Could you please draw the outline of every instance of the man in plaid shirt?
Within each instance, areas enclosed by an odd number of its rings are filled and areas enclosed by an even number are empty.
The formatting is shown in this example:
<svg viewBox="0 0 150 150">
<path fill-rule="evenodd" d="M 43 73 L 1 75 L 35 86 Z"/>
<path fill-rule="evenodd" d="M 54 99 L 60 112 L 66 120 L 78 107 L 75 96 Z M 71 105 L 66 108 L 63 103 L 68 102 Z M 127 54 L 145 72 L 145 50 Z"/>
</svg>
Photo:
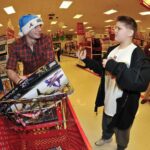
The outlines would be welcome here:
<svg viewBox="0 0 150 150">
<path fill-rule="evenodd" d="M 52 45 L 52 41 L 51 38 L 41 33 L 41 26 L 43 23 L 43 21 L 38 17 L 30 14 L 28 15 L 22 16 L 19 21 L 20 30 L 20 34 L 21 38 L 15 41 L 11 46 L 9 50 L 9 56 L 6 68 L 7 70 L 8 77 L 16 84 L 17 84 L 21 83 L 19 82 L 26 78 L 25 74 L 26 75 L 30 74 L 43 65 L 49 61 L 53 61 L 55 59 Z M 18 75 L 16 70 L 17 66 L 17 61 L 21 61 L 23 64 L 24 70 L 23 72 L 24 76 L 20 76 Z"/>
</svg>

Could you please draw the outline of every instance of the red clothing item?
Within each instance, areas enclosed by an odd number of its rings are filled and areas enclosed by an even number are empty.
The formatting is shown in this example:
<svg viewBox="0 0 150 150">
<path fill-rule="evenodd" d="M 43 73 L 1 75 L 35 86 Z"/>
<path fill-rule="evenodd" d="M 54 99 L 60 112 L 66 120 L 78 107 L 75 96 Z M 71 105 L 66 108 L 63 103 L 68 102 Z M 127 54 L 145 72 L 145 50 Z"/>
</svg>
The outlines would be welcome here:
<svg viewBox="0 0 150 150">
<path fill-rule="evenodd" d="M 147 57 L 150 57 L 150 43 L 146 45 L 144 49 L 144 51 Z"/>
<path fill-rule="evenodd" d="M 23 64 L 24 69 L 23 74 L 26 75 L 31 73 L 35 71 L 35 70 L 43 65 L 49 61 L 53 61 L 55 59 L 52 43 L 52 41 L 50 37 L 42 34 L 40 39 L 38 39 L 36 43 L 35 43 L 33 47 L 33 52 L 27 44 L 26 41 L 25 37 L 23 37 L 19 39 L 10 46 L 9 52 L 9 56 L 6 68 L 8 69 L 12 69 L 12 70 L 16 71 L 17 63 L 17 61 L 21 61 Z"/>
</svg>

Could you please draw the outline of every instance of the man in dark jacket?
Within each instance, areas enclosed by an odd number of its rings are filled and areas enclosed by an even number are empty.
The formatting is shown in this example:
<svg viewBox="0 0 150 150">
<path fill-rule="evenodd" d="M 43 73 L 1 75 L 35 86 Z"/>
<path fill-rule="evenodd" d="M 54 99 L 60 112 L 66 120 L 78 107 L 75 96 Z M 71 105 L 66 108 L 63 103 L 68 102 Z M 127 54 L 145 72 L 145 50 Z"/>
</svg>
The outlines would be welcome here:
<svg viewBox="0 0 150 150">
<path fill-rule="evenodd" d="M 101 84 L 99 88 L 97 98 L 95 104 L 95 111 L 97 111 L 97 108 L 104 105 L 104 110 L 102 122 L 102 137 L 95 143 L 97 146 L 101 146 L 112 141 L 112 137 L 113 133 L 115 133 L 117 145 L 117 150 L 123 150 L 127 147 L 129 140 L 130 130 L 134 120 L 138 107 L 139 100 L 140 96 L 140 92 L 145 91 L 150 81 L 150 61 L 146 57 L 143 52 L 139 47 L 132 43 L 133 38 L 137 29 L 137 25 L 134 19 L 130 17 L 126 16 L 118 16 L 115 29 L 115 40 L 118 41 L 119 45 L 111 47 L 109 49 L 106 57 L 101 64 L 98 63 L 93 60 L 86 58 L 86 51 L 81 51 L 77 53 L 78 57 L 85 63 L 87 67 L 93 70 L 101 75 Z"/>
</svg>

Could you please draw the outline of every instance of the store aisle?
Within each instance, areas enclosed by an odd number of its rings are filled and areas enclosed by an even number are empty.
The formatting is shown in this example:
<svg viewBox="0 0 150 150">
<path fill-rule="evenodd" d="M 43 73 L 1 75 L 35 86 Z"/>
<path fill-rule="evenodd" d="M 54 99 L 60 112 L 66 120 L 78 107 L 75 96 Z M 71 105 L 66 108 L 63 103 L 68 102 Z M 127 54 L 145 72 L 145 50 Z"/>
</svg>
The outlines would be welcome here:
<svg viewBox="0 0 150 150">
<path fill-rule="evenodd" d="M 94 104 L 100 80 L 99 77 L 95 76 L 92 74 L 77 67 L 76 68 L 76 63 L 79 61 L 75 58 L 65 57 L 63 56 L 60 63 L 64 71 L 68 77 L 73 86 L 75 90 L 75 91 L 70 97 L 71 102 L 80 122 L 81 125 L 93 148 L 93 150 L 116 150 L 115 137 L 113 137 L 113 142 L 109 144 L 105 145 L 101 147 L 97 147 L 93 144 L 99 137 L 100 139 L 101 131 L 101 124 L 102 112 L 102 108 L 100 108 L 97 117 L 96 115 L 93 110 L 94 110 Z M 150 144 L 149 139 L 150 131 L 150 106 L 149 104 L 141 105 L 140 103 L 140 108 L 131 131 L 131 137 L 129 145 L 127 150 L 150 150 Z"/>
</svg>

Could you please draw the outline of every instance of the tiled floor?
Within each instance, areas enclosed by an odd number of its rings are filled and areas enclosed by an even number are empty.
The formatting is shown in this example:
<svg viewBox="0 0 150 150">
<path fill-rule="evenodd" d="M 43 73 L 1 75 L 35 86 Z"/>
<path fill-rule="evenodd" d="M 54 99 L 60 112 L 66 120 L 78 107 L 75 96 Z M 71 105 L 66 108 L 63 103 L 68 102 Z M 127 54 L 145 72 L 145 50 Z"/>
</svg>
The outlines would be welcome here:
<svg viewBox="0 0 150 150">
<path fill-rule="evenodd" d="M 102 108 L 99 109 L 97 117 L 93 110 L 94 108 L 94 104 L 97 92 L 97 91 L 100 81 L 99 77 L 95 76 L 88 72 L 76 67 L 77 59 L 68 57 L 62 57 L 62 59 L 60 63 L 64 71 L 70 80 L 75 90 L 73 94 L 70 97 L 71 102 L 80 122 L 83 129 L 88 139 L 92 146 L 93 150 L 116 150 L 115 137 L 113 137 L 113 142 L 109 144 L 99 147 L 94 146 L 94 142 L 98 139 L 100 138 L 101 132 L 101 124 L 102 112 Z M 132 128 L 131 133 L 130 142 L 128 147 L 127 150 L 150 150 L 150 140 L 149 142 L 150 136 L 150 104 L 146 104 L 142 105 L 140 104 L 139 110 Z"/>
</svg>

